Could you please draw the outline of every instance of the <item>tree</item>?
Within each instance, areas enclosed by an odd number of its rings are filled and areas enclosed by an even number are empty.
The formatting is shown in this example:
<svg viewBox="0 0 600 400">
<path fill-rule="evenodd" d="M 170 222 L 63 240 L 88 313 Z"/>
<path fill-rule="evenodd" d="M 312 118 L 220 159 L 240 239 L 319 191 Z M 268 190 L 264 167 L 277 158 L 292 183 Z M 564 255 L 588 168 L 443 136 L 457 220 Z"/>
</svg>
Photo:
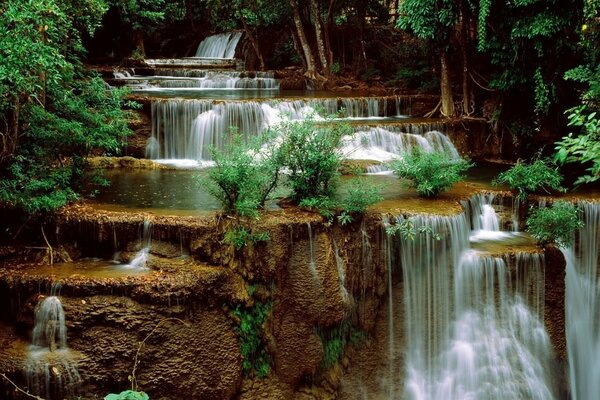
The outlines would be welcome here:
<svg viewBox="0 0 600 400">
<path fill-rule="evenodd" d="M 144 42 L 144 34 L 156 28 L 158 24 L 164 21 L 165 17 L 165 0 L 109 0 L 111 7 L 117 10 L 121 20 L 132 32 L 138 54 L 144 58 L 146 53 Z"/>
<path fill-rule="evenodd" d="M 400 17 L 396 25 L 401 29 L 410 30 L 418 37 L 430 42 L 440 63 L 441 114 L 449 118 L 455 115 L 454 102 L 452 91 L 452 82 L 450 77 L 449 64 L 450 39 L 453 31 L 459 20 L 459 8 L 455 0 L 405 0 L 400 3 Z"/>
<path fill-rule="evenodd" d="M 600 1 L 585 1 L 584 6 L 584 17 L 581 25 L 579 46 L 584 55 L 584 63 L 566 73 L 565 78 L 569 80 L 580 82 L 586 85 L 586 89 L 581 93 L 581 104 L 568 110 L 569 125 L 577 131 L 569 134 L 557 142 L 555 159 L 562 163 L 580 163 L 586 168 L 586 172 L 580 175 L 575 183 L 577 184 L 588 183 L 600 180 L 600 50 L 598 46 L 600 39 Z"/>
<path fill-rule="evenodd" d="M 97 149 L 116 152 L 128 130 L 121 107 L 122 91 L 106 91 L 103 81 L 93 73 L 84 71 L 79 61 L 82 49 L 81 32 L 92 33 L 99 23 L 107 5 L 102 0 L 84 0 L 72 2 L 58 0 L 38 1 L 8 0 L 0 11 L 0 46 L 6 56 L 0 58 L 0 90 L 7 95 L 0 100 L 0 127 L 2 142 L 0 153 L 0 201 L 30 213 L 51 211 L 78 197 L 84 175 L 82 157 Z"/>
</svg>

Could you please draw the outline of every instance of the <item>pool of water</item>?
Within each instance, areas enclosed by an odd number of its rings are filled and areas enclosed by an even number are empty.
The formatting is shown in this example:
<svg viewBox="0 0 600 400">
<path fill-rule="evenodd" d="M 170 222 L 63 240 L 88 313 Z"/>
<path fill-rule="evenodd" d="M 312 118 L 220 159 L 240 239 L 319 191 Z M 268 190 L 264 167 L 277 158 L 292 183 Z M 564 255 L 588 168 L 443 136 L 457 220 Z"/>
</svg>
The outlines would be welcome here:
<svg viewBox="0 0 600 400">
<path fill-rule="evenodd" d="M 148 211 L 178 215 L 192 215 L 209 213 L 220 209 L 219 201 L 209 194 L 204 184 L 207 178 L 207 170 L 111 170 L 106 172 L 105 177 L 111 182 L 107 188 L 101 188 L 99 192 L 90 202 L 95 208 L 116 211 Z M 394 208 L 397 202 L 402 202 L 409 209 L 418 208 L 419 203 L 423 205 L 425 211 L 429 210 L 428 204 L 435 203 L 431 200 L 423 201 L 417 197 L 414 190 L 407 187 L 407 184 L 389 173 L 381 175 L 362 175 L 362 179 L 378 187 L 384 200 L 381 204 L 383 209 Z M 443 196 L 438 200 L 453 203 L 456 197 L 467 197 L 471 192 L 481 189 L 505 189 L 492 187 L 489 182 L 498 172 L 498 168 L 488 167 L 476 167 L 471 170 L 469 177 L 465 183 L 457 184 L 449 194 Z M 274 199 L 267 204 L 267 209 L 278 209 L 277 201 L 290 193 L 284 184 L 274 195 Z M 342 196 L 350 178 L 343 177 L 339 191 Z"/>
</svg>

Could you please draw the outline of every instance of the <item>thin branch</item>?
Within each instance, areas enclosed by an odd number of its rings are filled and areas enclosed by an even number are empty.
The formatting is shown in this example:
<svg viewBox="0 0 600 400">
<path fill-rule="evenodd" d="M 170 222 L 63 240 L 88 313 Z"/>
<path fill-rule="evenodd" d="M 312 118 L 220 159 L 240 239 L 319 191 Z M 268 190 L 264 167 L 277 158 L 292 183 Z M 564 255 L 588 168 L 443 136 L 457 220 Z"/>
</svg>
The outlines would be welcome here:
<svg viewBox="0 0 600 400">
<path fill-rule="evenodd" d="M 442 103 L 442 102 L 441 98 L 433 110 L 424 115 L 425 118 L 429 118 L 433 116 L 437 111 L 440 107 Z"/>
<path fill-rule="evenodd" d="M 137 386 L 136 382 L 137 382 L 135 374 L 140 361 L 139 362 L 139 357 L 142 349 L 145 343 L 156 331 L 164 322 L 171 321 L 175 321 L 180 322 L 186 326 L 189 326 L 186 322 L 178 318 L 173 317 L 167 318 L 160 320 L 152 330 L 140 343 L 136 352 L 134 359 L 134 363 L 130 379 L 131 381 L 131 391 L 137 391 Z"/>
<path fill-rule="evenodd" d="M 7 381 L 19 392 L 29 397 L 30 398 L 37 400 L 45 400 L 43 398 L 29 393 L 20 388 L 17 384 L 10 379 L 9 379 L 5 373 L 0 373 L 0 376 L 4 378 Z"/>
<path fill-rule="evenodd" d="M 50 253 L 50 264 L 52 267 L 53 263 L 53 250 L 49 242 L 48 241 L 44 231 L 43 225 L 42 223 L 41 228 L 42 234 Z"/>
</svg>

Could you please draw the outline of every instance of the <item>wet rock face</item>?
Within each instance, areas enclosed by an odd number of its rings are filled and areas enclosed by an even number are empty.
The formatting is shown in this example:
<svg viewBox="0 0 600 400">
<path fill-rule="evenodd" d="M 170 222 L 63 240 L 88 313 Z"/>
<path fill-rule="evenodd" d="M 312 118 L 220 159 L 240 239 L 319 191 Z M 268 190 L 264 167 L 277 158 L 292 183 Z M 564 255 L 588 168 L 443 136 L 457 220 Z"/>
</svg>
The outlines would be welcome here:
<svg viewBox="0 0 600 400">
<path fill-rule="evenodd" d="M 79 393 L 87 399 L 131 388 L 130 376 L 137 356 L 139 361 L 135 373 L 137 388 L 148 393 L 152 399 L 175 399 L 290 398 L 314 378 L 320 382 L 323 345 L 317 331 L 331 329 L 349 323 L 363 331 L 373 327 L 386 288 L 385 267 L 380 255 L 379 216 L 371 217 L 367 224 L 341 228 L 325 226 L 319 214 L 284 210 L 279 214 L 268 214 L 257 223 L 256 232 L 269 232 L 271 239 L 237 250 L 222 243 L 222 229 L 215 220 L 111 213 L 90 214 L 90 208 L 73 208 L 56 224 L 57 242 L 77 249 L 80 256 L 99 255 L 112 258 L 116 249 L 123 256 L 134 254 L 140 247 L 140 225 L 146 218 L 152 218 L 152 239 L 148 261 L 149 273 L 137 276 L 90 276 L 76 268 L 58 276 L 48 267 L 16 265 L 0 273 L 0 298 L 32 298 L 58 280 L 63 284 L 60 295 L 65 310 L 69 348 L 78 355 L 79 372 L 84 383 Z M 277 383 L 271 388 L 262 379 L 243 378 L 241 350 L 237 332 L 238 322 L 228 313 L 240 304 L 249 309 L 255 301 L 272 302 L 272 310 L 262 328 L 262 337 L 272 362 L 271 372 L 266 381 Z M 16 304 L 0 318 L 8 321 L 18 315 L 25 342 L 35 299 L 24 311 L 23 304 Z"/>
<path fill-rule="evenodd" d="M 79 364 L 79 369 L 86 386 L 85 391 L 91 393 L 103 393 L 107 388 L 117 393 L 130 387 L 129 379 L 137 356 L 136 380 L 137 387 L 151 394 L 153 399 L 191 398 L 196 399 L 229 399 L 238 391 L 241 384 L 241 357 L 236 335 L 231 321 L 222 310 L 199 307 L 187 310 L 180 306 L 168 307 L 159 307 L 140 304 L 130 299 L 112 296 L 96 296 L 86 299 L 69 300 L 65 306 L 69 315 L 69 346 L 83 354 L 84 358 Z M 140 343 L 145 340 L 141 348 Z"/>
</svg>

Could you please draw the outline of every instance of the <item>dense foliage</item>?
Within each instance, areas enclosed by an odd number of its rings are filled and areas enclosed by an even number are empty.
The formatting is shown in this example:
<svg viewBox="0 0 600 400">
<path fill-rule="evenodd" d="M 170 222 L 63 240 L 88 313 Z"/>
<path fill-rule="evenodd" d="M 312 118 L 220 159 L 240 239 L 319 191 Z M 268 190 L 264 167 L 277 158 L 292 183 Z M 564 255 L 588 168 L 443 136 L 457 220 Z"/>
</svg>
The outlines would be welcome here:
<svg viewBox="0 0 600 400">
<path fill-rule="evenodd" d="M 464 174 L 473 164 L 463 159 L 452 159 L 446 154 L 442 152 L 426 152 L 416 148 L 412 152 L 402 154 L 400 158 L 390 162 L 389 166 L 397 177 L 411 180 L 412 186 L 416 188 L 418 195 L 424 197 L 435 197 L 440 193 L 448 190 L 456 183 L 464 179 Z"/>
<path fill-rule="evenodd" d="M 103 81 L 94 74 L 84 70 L 78 60 L 82 50 L 80 37 L 83 32 L 92 33 L 99 23 L 106 6 L 102 0 L 87 0 L 79 2 L 52 0 L 45 2 L 8 0 L 0 11 L 0 43 L 4 56 L 0 58 L 0 92 L 7 94 L 0 99 L 0 129 L 1 133 L 0 164 L 0 201 L 29 213 L 48 212 L 78 198 L 85 178 L 81 159 L 93 152 L 114 153 L 118 151 L 128 130 L 122 109 L 122 91 L 106 91 Z"/>
<path fill-rule="evenodd" d="M 211 152 L 215 166 L 209 170 L 208 179 L 202 181 L 210 193 L 219 200 L 225 213 L 233 216 L 254 218 L 258 217 L 258 210 L 263 208 L 269 196 L 277 185 L 282 161 L 278 149 L 274 147 L 269 150 L 261 146 L 261 140 L 252 140 L 245 142 L 242 136 L 236 133 L 232 135 L 230 144 L 226 146 L 224 150 L 213 148 Z M 269 141 L 269 137 L 265 137 L 265 141 Z"/>
<path fill-rule="evenodd" d="M 526 222 L 528 230 L 539 244 L 548 244 L 553 243 L 560 247 L 567 247 L 573 244 L 575 230 L 582 227 L 583 223 L 579 218 L 579 208 L 573 204 L 563 201 L 559 201 L 554 203 L 549 207 L 534 209 L 530 214 Z"/>
<path fill-rule="evenodd" d="M 539 193 L 564 192 L 565 188 L 561 184 L 563 178 L 558 169 L 549 162 L 542 159 L 537 159 L 530 163 L 525 163 L 520 160 L 512 167 L 508 170 L 499 174 L 493 182 L 495 184 L 506 184 L 512 189 L 518 192 L 517 197 L 522 200 L 526 199 L 528 194 Z"/>
<path fill-rule="evenodd" d="M 105 400 L 150 400 L 149 396 L 145 393 L 131 390 L 127 390 L 117 394 L 109 394 L 103 398 Z"/>
<path fill-rule="evenodd" d="M 583 165 L 585 170 L 577 180 L 575 184 L 588 183 L 600 180 L 600 46 L 600 21 L 598 17 L 600 10 L 600 1 L 585 1 L 584 6 L 584 23 L 581 27 L 580 40 L 579 45 L 584 54 L 584 63 L 566 73 L 565 78 L 572 81 L 583 83 L 586 88 L 581 95 L 581 104 L 568 110 L 569 126 L 576 131 L 570 133 L 557 143 L 557 148 L 556 160 L 562 163 L 579 163 Z"/>
<path fill-rule="evenodd" d="M 302 121 L 286 121 L 279 125 L 277 129 L 280 136 L 284 138 L 281 148 L 283 154 L 285 167 L 289 170 L 289 181 L 292 191 L 292 198 L 298 202 L 306 199 L 323 197 L 330 198 L 334 196 L 339 174 L 339 170 L 343 157 L 340 147 L 342 137 L 351 133 L 350 126 L 344 124 L 325 122 L 317 122 L 314 116 Z"/>
<path fill-rule="evenodd" d="M 253 307 L 248 308 L 238 305 L 232 312 L 235 318 L 239 321 L 238 336 L 241 352 L 243 357 L 242 367 L 244 374 L 249 375 L 254 374 L 261 378 L 266 377 L 270 371 L 271 359 L 266 349 L 262 335 L 264 323 L 271 311 L 272 303 L 262 303 L 255 300 Z"/>
</svg>

